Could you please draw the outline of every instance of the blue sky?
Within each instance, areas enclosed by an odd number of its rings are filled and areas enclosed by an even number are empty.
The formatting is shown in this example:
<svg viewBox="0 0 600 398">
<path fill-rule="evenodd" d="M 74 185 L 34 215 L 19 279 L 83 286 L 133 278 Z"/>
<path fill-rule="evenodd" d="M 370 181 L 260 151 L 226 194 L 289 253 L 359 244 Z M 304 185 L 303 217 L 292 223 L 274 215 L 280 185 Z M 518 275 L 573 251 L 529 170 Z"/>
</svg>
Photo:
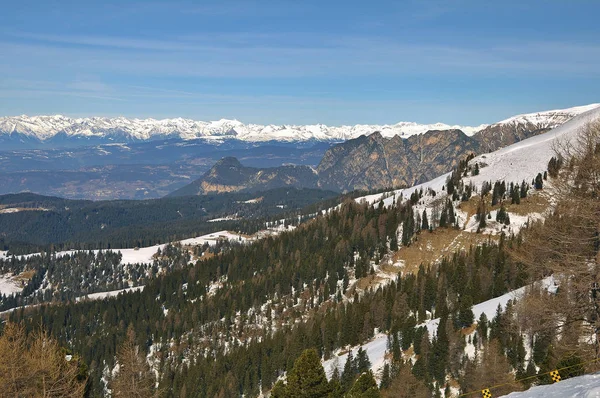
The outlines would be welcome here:
<svg viewBox="0 0 600 398">
<path fill-rule="evenodd" d="M 594 0 L 544 1 L 419 0 L 409 1 L 194 1 L 101 2 L 85 1 L 0 1 L 0 115 L 58 113 L 73 116 L 185 117 L 206 120 L 232 118 L 251 123 L 323 123 L 332 125 L 364 123 L 392 123 L 400 121 L 438 122 L 473 125 L 494 122 L 514 114 L 600 102 L 600 2 Z"/>
</svg>

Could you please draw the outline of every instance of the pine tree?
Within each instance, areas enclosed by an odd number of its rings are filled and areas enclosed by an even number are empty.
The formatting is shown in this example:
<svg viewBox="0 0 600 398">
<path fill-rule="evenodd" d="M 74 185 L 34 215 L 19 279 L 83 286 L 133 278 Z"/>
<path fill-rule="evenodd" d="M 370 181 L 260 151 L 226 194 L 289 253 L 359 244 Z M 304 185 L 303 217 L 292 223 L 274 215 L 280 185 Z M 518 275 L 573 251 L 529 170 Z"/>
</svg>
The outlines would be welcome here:
<svg viewBox="0 0 600 398">
<path fill-rule="evenodd" d="M 429 228 L 429 224 L 428 220 L 427 213 L 426 209 L 423 210 L 422 218 L 422 222 L 421 229 L 424 230 L 428 230 Z"/>
<path fill-rule="evenodd" d="M 286 397 L 293 398 L 309 398 L 326 397 L 330 391 L 330 386 L 328 382 L 322 365 L 319 357 L 315 349 L 309 349 L 302 352 L 299 358 L 294 362 L 294 366 L 290 371 L 287 378 L 287 384 L 285 387 Z"/>
<path fill-rule="evenodd" d="M 431 348 L 430 357 L 428 361 L 431 375 L 440 383 L 443 383 L 446 375 L 446 370 L 448 365 L 449 351 L 449 341 L 446 330 L 446 324 L 448 320 L 446 317 L 442 317 L 439 322 L 438 329 Z"/>
<path fill-rule="evenodd" d="M 535 177 L 535 180 L 534 185 L 536 190 L 540 190 L 543 189 L 543 178 L 541 173 L 537 173 L 539 174 Z"/>
<path fill-rule="evenodd" d="M 371 371 L 368 371 L 363 373 L 359 376 L 346 396 L 348 398 L 378 398 L 381 396 L 375 380 Z"/>
<path fill-rule="evenodd" d="M 526 198 L 527 196 L 528 187 L 525 181 L 523 180 L 521 184 L 520 191 L 520 197 L 522 198 Z"/>
<path fill-rule="evenodd" d="M 355 368 L 357 373 L 363 373 L 369 371 L 371 367 L 371 363 L 369 358 L 365 350 L 364 351 L 362 347 L 359 347 L 356 358 L 355 359 L 356 363 Z"/>
<path fill-rule="evenodd" d="M 385 363 L 382 373 L 381 381 L 380 385 L 380 389 L 385 389 L 389 387 L 391 383 L 390 365 L 387 363 Z"/>
<path fill-rule="evenodd" d="M 356 372 L 354 367 L 355 363 L 353 355 L 352 350 L 350 350 L 347 357 L 342 374 L 341 379 L 341 383 L 343 391 L 348 391 L 351 387 L 353 382 L 356 375 Z"/>
<path fill-rule="evenodd" d="M 515 185 L 512 190 L 511 193 L 511 204 L 520 204 L 520 198 L 521 198 L 519 186 Z"/>
</svg>

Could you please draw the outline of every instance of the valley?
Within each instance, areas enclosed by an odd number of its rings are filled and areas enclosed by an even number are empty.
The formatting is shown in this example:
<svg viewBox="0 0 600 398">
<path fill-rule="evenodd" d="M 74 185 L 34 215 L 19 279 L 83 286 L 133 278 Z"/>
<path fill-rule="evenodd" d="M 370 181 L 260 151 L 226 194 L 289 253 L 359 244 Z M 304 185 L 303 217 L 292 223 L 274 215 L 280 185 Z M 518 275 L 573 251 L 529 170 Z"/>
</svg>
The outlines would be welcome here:
<svg viewBox="0 0 600 398">
<path fill-rule="evenodd" d="M 306 201 L 299 200 L 298 190 L 289 187 L 266 191 L 171 197 L 152 202 L 106 202 L 73 201 L 25 194 L 0 197 L 3 209 L 37 209 L 0 214 L 0 221 L 9 216 L 46 217 L 50 212 L 69 207 L 66 218 L 101 224 L 108 211 L 117 211 L 119 221 L 141 233 L 133 220 L 139 219 L 138 206 L 147 217 L 157 205 L 157 225 L 163 225 L 170 235 L 138 241 L 138 247 L 123 249 L 111 242 L 112 251 L 60 251 L 22 256 L 9 246 L 1 261 L 3 280 L 1 307 L 6 321 L 43 322 L 54 336 L 74 349 L 90 367 L 90 390 L 102 394 L 106 372 L 114 365 L 113 346 L 106 353 L 106 335 L 125 340 L 125 331 L 118 326 L 124 320 L 136 330 L 147 330 L 134 341 L 146 349 L 148 366 L 160 376 L 159 385 L 207 396 L 266 395 L 286 391 L 285 372 L 294 372 L 294 362 L 306 349 L 317 347 L 331 388 L 349 391 L 362 368 L 369 370 L 385 394 L 398 394 L 400 380 L 411 383 L 414 396 L 425 396 L 439 390 L 446 396 L 498 384 L 493 371 L 475 372 L 481 354 L 499 364 L 506 386 L 497 389 L 499 394 L 521 388 L 510 369 L 517 369 L 517 378 L 546 369 L 544 361 L 560 362 L 563 354 L 550 352 L 545 339 L 548 331 L 519 323 L 514 315 L 533 292 L 549 295 L 556 286 L 566 286 L 561 274 L 537 274 L 536 268 L 526 267 L 512 253 L 520 247 L 522 230 L 527 232 L 562 208 L 562 181 L 550 165 L 558 142 L 573 142 L 600 117 L 600 108 L 584 113 L 554 129 L 499 150 L 477 156 L 458 157 L 451 172 L 410 187 L 363 195 L 357 193 L 339 199 L 334 192 L 319 196 L 324 191 L 305 189 Z M 213 233 L 186 240 L 169 238 L 177 230 L 167 210 L 172 207 L 175 214 L 195 209 Z M 258 170 L 245 168 L 233 159 L 220 163 L 231 178 L 254 178 Z M 82 233 L 90 229 L 85 222 L 79 236 L 71 226 L 57 229 L 76 233 L 62 241 L 96 242 L 108 239 Z M 44 236 L 39 227 L 11 238 L 20 244 L 25 236 Z M 241 227 L 240 221 L 253 223 L 252 230 Z M 347 361 L 349 353 L 362 360 Z M 567 338 L 551 334 L 555 342 Z M 284 202 L 292 191 L 294 202 Z M 236 232 L 222 231 L 229 224 Z M 125 315 L 116 317 L 111 307 Z"/>
</svg>

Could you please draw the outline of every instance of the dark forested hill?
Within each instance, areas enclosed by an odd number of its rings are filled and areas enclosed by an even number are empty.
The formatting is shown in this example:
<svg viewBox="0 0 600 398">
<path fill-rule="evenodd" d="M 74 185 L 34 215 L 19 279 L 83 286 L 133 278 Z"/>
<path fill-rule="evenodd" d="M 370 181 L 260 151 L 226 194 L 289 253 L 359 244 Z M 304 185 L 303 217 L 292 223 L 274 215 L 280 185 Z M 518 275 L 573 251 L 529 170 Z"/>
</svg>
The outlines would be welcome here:
<svg viewBox="0 0 600 398">
<path fill-rule="evenodd" d="M 299 209 L 314 203 L 338 196 L 334 192 L 311 189 L 280 188 L 254 193 L 229 193 L 200 196 L 175 197 L 137 201 L 127 200 L 93 202 L 42 196 L 28 193 L 0 196 L 0 243 L 4 246 L 13 246 L 19 242 L 37 245 L 57 244 L 80 247 L 79 243 L 85 242 L 84 248 L 96 247 L 103 248 L 133 247 L 140 245 L 147 245 L 209 232 L 227 227 L 260 229 L 260 225 L 249 227 L 253 220 Z M 211 219 L 226 216 L 237 219 L 218 223 L 206 223 Z"/>
</svg>

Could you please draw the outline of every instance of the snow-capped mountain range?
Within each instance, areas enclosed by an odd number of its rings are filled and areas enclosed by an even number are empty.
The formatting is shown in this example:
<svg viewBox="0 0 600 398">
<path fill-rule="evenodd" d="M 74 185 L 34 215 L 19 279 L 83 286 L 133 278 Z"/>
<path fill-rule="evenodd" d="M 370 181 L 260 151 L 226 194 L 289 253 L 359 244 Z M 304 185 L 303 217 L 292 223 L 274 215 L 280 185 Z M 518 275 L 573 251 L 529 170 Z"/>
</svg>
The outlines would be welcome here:
<svg viewBox="0 0 600 398">
<path fill-rule="evenodd" d="M 22 116 L 0 117 L 0 142 L 9 138 L 19 140 L 23 143 L 43 143 L 55 141 L 75 140 L 79 141 L 100 140 L 111 142 L 149 141 L 154 139 L 177 138 L 186 140 L 200 138 L 216 140 L 236 139 L 249 142 L 281 141 L 288 142 L 319 141 L 338 142 L 379 131 L 385 137 L 400 136 L 404 138 L 431 130 L 460 129 L 468 135 L 474 135 L 489 125 L 471 126 L 448 125 L 443 123 L 427 124 L 420 124 L 412 122 L 402 122 L 392 125 L 327 126 L 322 124 L 308 125 L 269 125 L 245 124 L 239 121 L 223 119 L 216 121 L 208 122 L 179 118 L 158 120 L 154 119 L 140 119 L 120 117 L 114 118 L 99 117 L 83 118 L 70 118 L 62 115 L 44 116 Z M 496 124 L 536 123 L 546 128 L 556 127 L 574 116 L 600 105 L 600 103 L 572 108 L 520 115 L 507 119 Z"/>
</svg>

